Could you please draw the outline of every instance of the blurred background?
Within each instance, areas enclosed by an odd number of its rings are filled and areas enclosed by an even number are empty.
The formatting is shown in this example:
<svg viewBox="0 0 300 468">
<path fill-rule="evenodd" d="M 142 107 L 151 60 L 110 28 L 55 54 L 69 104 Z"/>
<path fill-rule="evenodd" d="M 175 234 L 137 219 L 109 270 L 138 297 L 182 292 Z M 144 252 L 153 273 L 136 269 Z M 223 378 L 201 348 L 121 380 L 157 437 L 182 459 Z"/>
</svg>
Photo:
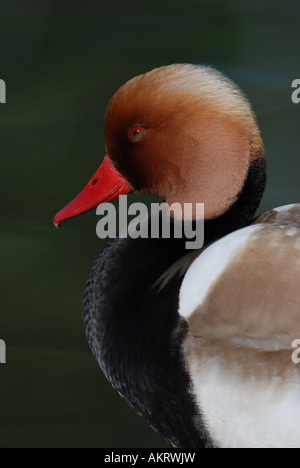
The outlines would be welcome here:
<svg viewBox="0 0 300 468">
<path fill-rule="evenodd" d="M 165 447 L 164 442 L 137 416 L 131 411 L 105 380 L 86 343 L 81 316 L 81 305 L 86 280 L 91 266 L 104 244 L 96 236 L 96 217 L 94 212 L 72 221 L 57 232 L 52 225 L 53 216 L 82 189 L 98 167 L 104 155 L 103 123 L 106 106 L 113 93 L 129 78 L 158 66 L 179 62 L 213 65 L 234 79 L 248 96 L 257 114 L 265 143 L 268 163 L 268 186 L 260 211 L 300 200 L 300 130 L 299 125 L 300 107 L 291 102 L 291 82 L 300 76 L 300 4 L 298 0 L 253 0 L 247 3 L 236 0 L 157 0 L 133 2 L 118 0 L 81 2 L 73 0 L 0 0 L 0 76 L 7 84 L 7 104 L 0 105 L 1 253 L 1 289 L 0 338 L 7 342 L 7 365 L 0 365 L 0 448 L 55 447 L 154 447 Z"/>
</svg>

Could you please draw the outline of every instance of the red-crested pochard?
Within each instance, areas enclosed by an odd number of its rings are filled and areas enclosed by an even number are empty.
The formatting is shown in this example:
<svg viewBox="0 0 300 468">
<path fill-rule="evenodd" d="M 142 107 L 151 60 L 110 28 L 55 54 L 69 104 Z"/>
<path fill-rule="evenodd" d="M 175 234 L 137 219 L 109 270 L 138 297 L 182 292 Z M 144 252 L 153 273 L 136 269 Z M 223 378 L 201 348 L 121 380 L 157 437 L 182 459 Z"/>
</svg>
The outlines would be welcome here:
<svg viewBox="0 0 300 468">
<path fill-rule="evenodd" d="M 128 404 L 174 447 L 300 447 L 300 369 L 292 360 L 292 342 L 300 336 L 300 204 L 276 208 L 254 219 L 265 185 L 265 162 L 263 145 L 255 117 L 247 100 L 237 86 L 222 74 L 209 67 L 179 64 L 156 69 L 133 79 L 120 88 L 108 105 L 105 122 L 106 156 L 102 165 L 83 192 L 55 217 L 56 225 L 96 206 L 130 192 L 154 194 L 170 203 L 205 203 L 205 244 L 202 249 L 190 252 L 185 249 L 185 239 L 144 239 L 120 238 L 109 241 L 92 268 L 84 296 L 83 315 L 88 342 L 106 377 Z"/>
</svg>

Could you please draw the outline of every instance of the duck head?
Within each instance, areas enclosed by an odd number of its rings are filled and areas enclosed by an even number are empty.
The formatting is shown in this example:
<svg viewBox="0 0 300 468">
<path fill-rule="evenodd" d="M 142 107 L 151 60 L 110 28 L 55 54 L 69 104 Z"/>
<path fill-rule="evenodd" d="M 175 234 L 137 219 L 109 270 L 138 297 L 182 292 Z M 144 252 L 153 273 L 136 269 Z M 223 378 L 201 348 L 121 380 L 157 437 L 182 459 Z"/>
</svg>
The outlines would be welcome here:
<svg viewBox="0 0 300 468">
<path fill-rule="evenodd" d="M 215 219 L 226 213 L 234 205 L 245 184 L 251 167 L 264 159 L 264 148 L 254 114 L 248 101 L 236 85 L 222 74 L 209 67 L 179 64 L 159 68 L 134 78 L 121 87 L 111 100 L 106 111 L 105 124 L 106 156 L 103 163 L 81 194 L 55 217 L 55 225 L 59 225 L 64 221 L 94 207 L 103 202 L 111 201 L 126 193 L 149 193 L 163 198 L 168 204 L 179 203 L 205 203 L 205 220 Z"/>
</svg>

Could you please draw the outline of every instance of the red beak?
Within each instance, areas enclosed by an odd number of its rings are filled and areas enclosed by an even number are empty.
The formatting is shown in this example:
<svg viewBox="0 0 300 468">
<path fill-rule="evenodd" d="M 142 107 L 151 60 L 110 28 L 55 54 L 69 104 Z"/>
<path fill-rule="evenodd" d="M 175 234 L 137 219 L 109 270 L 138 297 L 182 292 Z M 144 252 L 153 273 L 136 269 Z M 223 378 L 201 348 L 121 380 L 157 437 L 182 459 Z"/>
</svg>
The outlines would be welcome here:
<svg viewBox="0 0 300 468">
<path fill-rule="evenodd" d="M 119 173 L 112 164 L 106 155 L 102 164 L 83 191 L 70 203 L 55 216 L 54 223 L 56 227 L 60 226 L 62 222 L 88 211 L 96 207 L 101 203 L 110 202 L 116 199 L 121 195 L 124 195 L 132 191 L 124 177 L 119 174 Z"/>
</svg>

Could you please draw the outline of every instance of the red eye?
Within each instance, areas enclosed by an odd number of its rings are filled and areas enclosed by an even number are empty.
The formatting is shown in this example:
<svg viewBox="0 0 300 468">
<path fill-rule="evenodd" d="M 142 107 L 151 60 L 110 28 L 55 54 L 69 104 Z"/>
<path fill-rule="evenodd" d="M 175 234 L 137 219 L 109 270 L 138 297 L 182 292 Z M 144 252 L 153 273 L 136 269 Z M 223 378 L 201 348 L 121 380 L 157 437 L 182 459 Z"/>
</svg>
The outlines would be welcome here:
<svg viewBox="0 0 300 468">
<path fill-rule="evenodd" d="M 142 130 L 143 132 L 143 127 L 139 126 L 134 126 L 129 129 L 128 135 L 129 139 L 133 140 L 137 140 L 140 135 L 141 137 Z"/>
</svg>

